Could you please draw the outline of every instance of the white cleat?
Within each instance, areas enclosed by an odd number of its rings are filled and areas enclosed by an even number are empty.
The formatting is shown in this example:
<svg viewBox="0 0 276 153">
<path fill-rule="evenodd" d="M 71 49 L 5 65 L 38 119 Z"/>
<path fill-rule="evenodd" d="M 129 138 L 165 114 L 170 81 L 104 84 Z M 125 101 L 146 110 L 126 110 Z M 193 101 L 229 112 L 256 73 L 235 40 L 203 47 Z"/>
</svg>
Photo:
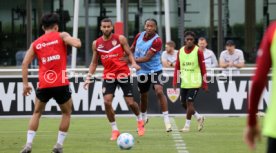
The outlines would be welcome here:
<svg viewBox="0 0 276 153">
<path fill-rule="evenodd" d="M 186 126 L 184 126 L 184 128 L 179 131 L 182 132 L 189 132 L 190 131 L 190 127 Z"/>
<path fill-rule="evenodd" d="M 204 123 L 205 118 L 202 116 L 201 118 L 197 120 L 198 124 L 198 131 L 201 131 L 203 129 Z"/>
<path fill-rule="evenodd" d="M 171 125 L 172 124 L 169 123 L 165 124 L 166 130 L 166 132 L 171 132 L 172 130 Z"/>
<path fill-rule="evenodd" d="M 32 149 L 32 144 L 31 143 L 27 143 L 21 151 L 20 153 L 31 153 Z"/>
</svg>

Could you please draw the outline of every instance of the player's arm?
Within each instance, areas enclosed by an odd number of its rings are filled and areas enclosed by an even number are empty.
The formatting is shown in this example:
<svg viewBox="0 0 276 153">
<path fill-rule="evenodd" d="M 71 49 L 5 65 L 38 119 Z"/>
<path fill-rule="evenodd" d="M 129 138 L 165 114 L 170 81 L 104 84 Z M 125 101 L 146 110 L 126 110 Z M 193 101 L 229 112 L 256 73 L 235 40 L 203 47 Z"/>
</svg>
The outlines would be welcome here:
<svg viewBox="0 0 276 153">
<path fill-rule="evenodd" d="M 92 54 L 93 54 L 91 63 L 89 67 L 89 74 L 91 74 L 91 75 L 95 73 L 97 65 L 98 65 L 98 60 L 99 56 L 97 51 L 96 50 L 96 41 L 93 41 L 92 48 Z"/>
<path fill-rule="evenodd" d="M 139 63 L 147 62 L 152 58 L 155 53 L 156 52 L 154 52 L 150 50 L 148 52 L 147 50 L 146 56 L 138 58 L 136 58 L 136 62 Z"/>
<path fill-rule="evenodd" d="M 138 66 L 133 55 L 128 44 L 127 40 L 124 36 L 120 35 L 119 38 L 121 44 L 126 54 L 127 54 L 130 61 L 132 65 L 132 67 L 136 69 L 137 70 L 141 69 L 140 68 L 139 64 Z"/>
<path fill-rule="evenodd" d="M 80 39 L 72 37 L 69 33 L 65 32 L 61 32 L 60 35 L 60 36 L 66 44 L 67 44 L 74 47 L 79 48 L 81 47 L 81 43 Z"/>
<path fill-rule="evenodd" d="M 177 57 L 174 71 L 173 84 L 173 88 L 176 89 L 177 85 L 178 82 L 176 81 L 181 80 L 179 78 L 180 72 L 180 68 L 179 55 L 180 49 L 177 54 Z"/>
<path fill-rule="evenodd" d="M 204 61 L 204 56 L 203 52 L 199 50 L 198 53 L 198 61 L 200 68 L 202 79 L 202 88 L 206 91 L 208 90 L 207 81 L 206 67 Z"/>
<path fill-rule="evenodd" d="M 272 62 L 270 50 L 272 39 L 274 35 L 276 27 L 276 23 L 270 25 L 263 38 L 258 52 L 257 63 L 257 68 L 255 72 L 255 74 L 252 79 L 252 83 L 251 90 L 249 94 L 248 105 L 248 111 L 247 126 L 244 133 L 244 139 L 250 149 L 254 149 L 255 148 L 256 140 L 261 137 L 260 136 L 260 131 L 256 115 L 261 95 L 265 86 L 267 82 L 267 75 L 269 72 Z"/>
<path fill-rule="evenodd" d="M 23 88 L 23 94 L 24 96 L 28 96 L 30 93 L 32 89 L 31 88 L 28 84 L 28 67 L 30 63 L 31 63 L 35 56 L 35 53 L 33 49 L 33 44 L 31 44 L 30 47 L 26 53 L 26 54 L 22 63 L 22 72 Z"/>
<path fill-rule="evenodd" d="M 99 55 L 97 51 L 96 50 L 96 41 L 93 41 L 92 46 L 92 58 L 91 62 L 89 66 L 89 71 L 85 81 L 84 88 L 87 89 L 88 89 L 88 86 L 91 82 L 91 76 L 95 73 L 97 65 L 98 65 L 98 61 Z"/>
<path fill-rule="evenodd" d="M 139 63 L 148 62 L 154 55 L 156 53 L 161 50 L 162 46 L 162 40 L 159 38 L 158 38 L 154 40 L 151 47 L 150 48 L 147 52 L 145 56 L 143 57 L 137 58 L 135 59 L 137 63 Z"/>
<path fill-rule="evenodd" d="M 136 35 L 134 40 L 130 48 L 131 52 L 134 53 L 137 41 L 137 40 L 140 35 L 140 33 Z"/>
</svg>

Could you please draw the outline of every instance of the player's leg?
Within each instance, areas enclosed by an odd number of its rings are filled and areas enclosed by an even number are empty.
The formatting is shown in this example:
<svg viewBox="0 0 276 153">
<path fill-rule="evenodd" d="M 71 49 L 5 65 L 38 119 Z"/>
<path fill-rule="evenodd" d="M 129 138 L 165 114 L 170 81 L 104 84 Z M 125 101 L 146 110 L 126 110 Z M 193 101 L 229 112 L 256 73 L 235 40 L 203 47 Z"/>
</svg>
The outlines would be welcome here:
<svg viewBox="0 0 276 153">
<path fill-rule="evenodd" d="M 117 85 L 117 82 L 114 80 L 104 80 L 103 83 L 102 87 L 104 102 L 105 108 L 105 112 L 108 119 L 110 123 L 112 130 L 112 132 L 110 140 L 116 140 L 120 133 L 115 120 L 115 113 L 113 109 L 112 104 L 113 99 L 115 90 Z"/>
<path fill-rule="evenodd" d="M 53 97 L 59 105 L 62 115 L 60 123 L 59 128 L 57 139 L 57 141 L 52 151 L 54 153 L 62 153 L 63 151 L 63 144 L 66 137 L 68 133 L 68 130 L 70 126 L 70 122 L 72 109 L 72 104 L 73 104 L 71 96 L 71 91 L 69 87 L 70 86 L 63 86 L 59 87 L 53 88 L 52 92 L 54 93 L 53 96 Z"/>
<path fill-rule="evenodd" d="M 148 102 L 148 92 L 150 88 L 151 82 L 150 84 L 150 79 L 149 75 L 142 75 L 137 77 L 138 81 L 138 87 L 140 94 L 140 109 L 142 117 L 143 120 L 146 125 L 148 122 L 147 112 Z"/>
<path fill-rule="evenodd" d="M 36 96 L 34 110 L 32 117 L 29 122 L 29 126 L 27 134 L 27 140 L 26 144 L 21 152 L 22 153 L 30 153 L 32 149 L 32 146 L 33 140 L 36 134 L 36 132 L 39 126 L 39 121 L 42 114 L 45 108 L 46 103 L 47 103 L 50 98 L 50 96 L 45 89 L 37 89 L 36 94 Z"/>
<path fill-rule="evenodd" d="M 275 153 L 276 147 L 276 139 L 271 137 L 268 137 L 267 144 L 267 153 Z"/>
<path fill-rule="evenodd" d="M 132 82 L 129 81 L 131 81 L 130 78 L 125 78 L 118 80 L 119 84 L 122 89 L 124 94 L 124 98 L 127 104 L 131 109 L 134 114 L 136 115 L 137 121 L 137 127 L 139 137 L 144 135 L 144 121 L 142 119 L 138 104 L 134 101 L 133 94 L 133 89 Z"/>
<path fill-rule="evenodd" d="M 204 119 L 205 119 L 204 116 L 200 115 L 196 110 L 194 106 L 194 104 L 191 104 L 192 110 L 191 112 L 197 120 L 198 124 L 198 131 L 201 131 L 203 129 Z M 200 89 L 197 88 L 189 90 L 188 95 L 188 100 L 190 99 L 192 103 L 194 103 L 194 102 L 199 90 Z"/>
<path fill-rule="evenodd" d="M 191 120 L 193 114 L 196 118 L 198 123 L 198 130 L 201 131 L 203 127 L 204 119 L 204 117 L 199 114 L 195 109 L 194 104 L 194 100 L 197 94 L 199 89 L 187 89 L 186 104 L 187 106 L 186 121 L 185 125 L 183 129 L 183 132 L 188 132 L 190 128 Z"/>
<path fill-rule="evenodd" d="M 190 126 L 191 118 L 188 118 L 188 114 L 187 101 L 187 96 L 189 89 L 187 89 L 181 88 L 180 95 L 181 93 L 181 103 L 183 107 L 186 111 L 186 121 L 184 127 L 179 131 L 184 132 L 189 132 L 190 130 Z"/>
<path fill-rule="evenodd" d="M 156 95 L 160 103 L 161 108 L 164 119 L 165 127 L 166 127 L 166 131 L 168 132 L 172 131 L 170 122 L 169 117 L 168 108 L 167 99 L 163 91 L 163 85 L 162 81 L 163 77 L 162 75 L 162 71 L 158 71 L 160 72 L 153 73 L 151 80 L 152 81 L 155 92 Z"/>
</svg>

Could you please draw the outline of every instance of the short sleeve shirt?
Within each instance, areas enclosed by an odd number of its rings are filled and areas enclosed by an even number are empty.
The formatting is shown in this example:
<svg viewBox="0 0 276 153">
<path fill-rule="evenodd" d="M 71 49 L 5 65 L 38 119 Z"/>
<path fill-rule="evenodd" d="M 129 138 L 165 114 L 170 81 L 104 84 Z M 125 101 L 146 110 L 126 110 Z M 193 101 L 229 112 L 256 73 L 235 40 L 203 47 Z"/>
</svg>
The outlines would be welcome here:
<svg viewBox="0 0 276 153">
<path fill-rule="evenodd" d="M 222 51 L 220 55 L 220 60 L 224 60 L 224 62 L 234 62 L 232 63 L 236 64 L 244 62 L 244 57 L 243 52 L 239 49 L 235 49 L 234 53 L 232 54 L 228 54 L 230 53 L 226 50 Z M 240 73 L 239 70 L 233 70 L 233 74 L 238 74 Z M 228 74 L 229 74 L 229 71 L 228 70 L 224 70 L 223 73 Z"/>
<path fill-rule="evenodd" d="M 176 62 L 177 56 L 177 52 L 179 51 L 175 50 L 174 50 L 173 54 L 168 54 L 167 51 L 163 51 L 162 56 L 162 60 L 166 60 L 171 63 L 175 64 Z"/>
</svg>

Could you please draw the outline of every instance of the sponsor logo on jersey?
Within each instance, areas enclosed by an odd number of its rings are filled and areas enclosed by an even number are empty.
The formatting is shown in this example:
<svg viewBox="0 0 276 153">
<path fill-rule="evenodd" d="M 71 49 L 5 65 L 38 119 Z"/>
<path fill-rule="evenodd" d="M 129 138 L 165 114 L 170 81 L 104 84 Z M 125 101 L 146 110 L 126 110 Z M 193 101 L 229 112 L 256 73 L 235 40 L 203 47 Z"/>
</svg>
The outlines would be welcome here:
<svg viewBox="0 0 276 153">
<path fill-rule="evenodd" d="M 172 103 L 176 102 L 179 97 L 180 93 L 180 89 L 178 87 L 175 91 L 173 88 L 167 88 L 167 95 L 170 100 Z"/>
<path fill-rule="evenodd" d="M 118 57 L 118 54 L 107 54 L 105 55 L 101 55 L 101 59 L 106 59 L 111 58 Z"/>
<path fill-rule="evenodd" d="M 52 61 L 60 60 L 60 55 L 52 55 L 54 56 L 42 57 L 41 60 L 44 65 L 45 64 Z"/>
<path fill-rule="evenodd" d="M 36 45 L 36 49 L 38 50 L 45 47 L 53 45 L 58 44 L 58 40 L 55 40 L 50 42 L 44 43 L 40 43 Z"/>
</svg>

